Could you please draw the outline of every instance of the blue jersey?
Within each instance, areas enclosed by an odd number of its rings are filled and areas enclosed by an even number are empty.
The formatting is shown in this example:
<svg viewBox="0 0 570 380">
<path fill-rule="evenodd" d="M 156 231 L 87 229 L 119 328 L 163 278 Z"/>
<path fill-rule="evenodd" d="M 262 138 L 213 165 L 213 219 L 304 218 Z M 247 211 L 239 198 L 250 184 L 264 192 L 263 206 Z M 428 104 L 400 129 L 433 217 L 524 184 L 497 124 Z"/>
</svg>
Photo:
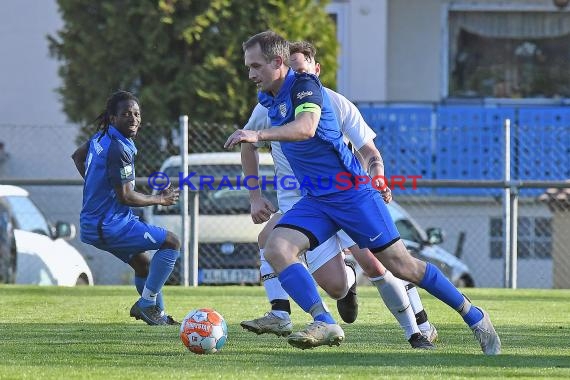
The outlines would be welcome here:
<svg viewBox="0 0 570 380">
<path fill-rule="evenodd" d="M 261 91 L 258 96 L 259 102 L 269 110 L 268 114 L 273 126 L 280 126 L 293 121 L 297 113 L 301 112 L 305 109 L 319 107 L 321 112 L 319 123 L 315 134 L 312 138 L 302 141 L 291 142 L 285 141 L 280 142 L 282 150 L 299 182 L 303 194 L 309 194 L 315 196 L 320 196 L 340 191 L 347 186 L 347 180 L 353 183 L 354 176 L 365 176 L 366 174 L 359 162 L 344 142 L 341 131 L 329 98 L 319 80 L 315 75 L 303 73 L 295 73 L 290 69 L 281 88 L 275 97 Z"/>
<path fill-rule="evenodd" d="M 103 229 L 106 236 L 112 236 L 119 232 L 132 220 L 136 218 L 129 206 L 122 204 L 117 200 L 114 188 L 128 182 L 134 182 L 135 176 L 134 156 L 137 154 L 137 150 L 132 139 L 126 138 L 114 127 L 110 125 L 107 133 L 98 132 L 90 139 L 86 163 L 85 182 L 83 192 L 83 204 L 80 217 L 81 235 L 81 241 L 91 244 L 101 240 Z"/>
</svg>

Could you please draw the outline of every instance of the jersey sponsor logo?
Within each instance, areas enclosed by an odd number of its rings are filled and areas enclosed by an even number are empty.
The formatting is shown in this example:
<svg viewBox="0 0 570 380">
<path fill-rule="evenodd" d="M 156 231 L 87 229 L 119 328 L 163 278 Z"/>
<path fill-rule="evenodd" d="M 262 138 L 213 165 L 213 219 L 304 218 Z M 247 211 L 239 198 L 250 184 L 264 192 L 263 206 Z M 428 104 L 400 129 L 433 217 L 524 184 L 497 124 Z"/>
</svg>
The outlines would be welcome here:
<svg viewBox="0 0 570 380">
<path fill-rule="evenodd" d="M 127 165 L 120 169 L 121 177 L 121 179 L 125 179 L 133 175 L 133 169 L 132 165 Z"/>
<path fill-rule="evenodd" d="M 312 91 L 303 91 L 298 93 L 297 92 L 296 98 L 300 100 L 308 96 L 314 95 Z"/>
<path fill-rule="evenodd" d="M 281 117 L 285 117 L 287 113 L 287 107 L 286 103 L 282 103 L 279 105 L 279 109 Z"/>
</svg>

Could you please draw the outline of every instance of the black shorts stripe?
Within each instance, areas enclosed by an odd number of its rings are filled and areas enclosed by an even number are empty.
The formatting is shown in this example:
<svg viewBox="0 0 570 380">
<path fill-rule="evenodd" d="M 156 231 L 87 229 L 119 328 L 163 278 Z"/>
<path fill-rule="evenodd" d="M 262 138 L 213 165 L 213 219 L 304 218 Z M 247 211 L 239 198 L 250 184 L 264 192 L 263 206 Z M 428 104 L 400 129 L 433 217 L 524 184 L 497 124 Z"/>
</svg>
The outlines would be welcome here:
<svg viewBox="0 0 570 380">
<path fill-rule="evenodd" d="M 304 228 L 295 225 L 287 224 L 277 224 L 274 228 L 274 229 L 280 227 L 289 228 L 300 232 L 304 234 L 309 239 L 310 243 L 310 245 L 309 250 L 313 250 L 315 248 L 320 244 L 318 240 L 314 234 L 310 231 Z"/>
<path fill-rule="evenodd" d="M 373 248 L 369 248 L 372 253 L 378 253 L 384 250 L 389 247 L 395 243 L 399 240 L 400 240 L 400 237 L 398 237 L 394 239 L 386 244 L 383 245 L 379 247 Z"/>
</svg>

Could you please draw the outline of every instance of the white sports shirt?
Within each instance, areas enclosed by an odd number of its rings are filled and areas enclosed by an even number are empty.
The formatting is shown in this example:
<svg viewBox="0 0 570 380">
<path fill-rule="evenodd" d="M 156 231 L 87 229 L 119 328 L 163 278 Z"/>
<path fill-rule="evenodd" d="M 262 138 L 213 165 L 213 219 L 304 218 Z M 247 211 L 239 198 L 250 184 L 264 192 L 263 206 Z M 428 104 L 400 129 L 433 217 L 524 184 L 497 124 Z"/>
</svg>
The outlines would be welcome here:
<svg viewBox="0 0 570 380">
<path fill-rule="evenodd" d="M 366 123 L 355 105 L 342 95 L 328 88 L 324 88 L 330 99 L 337 119 L 339 123 L 346 142 L 350 142 L 357 151 L 368 142 L 372 140 L 376 137 L 375 133 Z M 271 152 L 275 167 L 275 174 L 279 181 L 286 176 L 294 177 L 293 171 L 288 161 L 282 151 L 279 141 L 271 141 Z M 268 114 L 268 110 L 260 104 L 257 104 L 254 109 L 244 129 L 253 130 L 261 130 L 271 128 L 271 124 Z M 288 210 L 302 197 L 297 183 L 294 190 L 286 190 L 279 186 L 277 193 L 280 211 L 284 213 Z M 263 146 L 265 142 L 259 142 L 256 146 Z M 293 181 L 287 181 L 287 185 L 292 185 Z"/>
</svg>

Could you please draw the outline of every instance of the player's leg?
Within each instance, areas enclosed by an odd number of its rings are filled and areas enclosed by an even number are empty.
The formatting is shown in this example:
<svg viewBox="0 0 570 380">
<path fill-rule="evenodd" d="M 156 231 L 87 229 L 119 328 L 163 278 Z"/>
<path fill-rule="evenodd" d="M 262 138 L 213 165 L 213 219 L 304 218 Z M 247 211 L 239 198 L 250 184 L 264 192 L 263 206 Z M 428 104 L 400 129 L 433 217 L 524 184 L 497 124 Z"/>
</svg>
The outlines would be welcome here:
<svg viewBox="0 0 570 380">
<path fill-rule="evenodd" d="M 385 272 L 389 272 L 368 249 L 360 249 L 354 242 L 342 229 L 338 234 L 343 248 L 348 246 L 354 257 L 361 267 L 364 273 L 374 284 L 379 285 L 378 289 L 380 293 L 384 287 L 382 283 L 376 284 L 373 281 L 377 278 L 382 279 L 392 287 L 400 288 L 404 286 L 408 298 L 404 298 L 404 304 L 408 300 L 415 316 L 416 323 L 422 334 L 432 343 L 437 337 L 437 331 L 433 325 L 429 322 L 427 314 L 424 309 L 419 294 L 415 285 L 407 281 L 403 281 L 394 276 L 390 273 L 387 278 L 383 276 Z M 402 304 L 398 296 L 391 302 L 389 295 L 382 296 L 382 299 L 386 298 L 385 303 L 390 310 L 397 309 L 397 305 Z M 401 292 L 397 291 L 398 295 Z"/>
<path fill-rule="evenodd" d="M 343 191 L 334 204 L 326 205 L 328 214 L 353 238 L 360 247 L 368 247 L 387 269 L 391 271 L 395 276 L 413 283 L 425 289 L 431 294 L 461 314 L 462 318 L 473 331 L 485 354 L 492 355 L 500 353 L 500 340 L 487 314 L 481 309 L 474 306 L 443 274 L 437 267 L 430 263 L 426 263 L 411 256 L 401 240 L 395 225 L 383 200 L 377 191 Z M 357 219 L 361 223 L 353 223 Z M 329 211 L 329 207 L 335 211 Z"/>
<path fill-rule="evenodd" d="M 423 335 L 432 343 L 437 340 L 438 334 L 437 330 L 433 324 L 429 321 L 427 313 L 424 309 L 423 304 L 419 295 L 417 288 L 413 283 L 406 281 L 401 280 L 404 285 L 411 305 L 416 318 L 416 322 Z"/>
<path fill-rule="evenodd" d="M 288 295 L 279 282 L 278 276 L 265 258 L 264 251 L 265 243 L 272 230 L 281 217 L 281 214 L 274 214 L 261 231 L 258 237 L 258 244 L 260 248 L 260 269 L 261 279 L 268 299 L 271 306 L 271 310 L 261 317 L 251 320 L 242 321 L 240 324 L 244 329 L 260 334 L 265 333 L 272 333 L 281 336 L 288 336 L 292 331 L 292 325 L 290 317 L 291 310 Z"/>
<path fill-rule="evenodd" d="M 179 256 L 180 243 L 176 235 L 162 228 L 146 224 L 138 220 L 132 220 L 114 239 L 116 249 L 125 252 L 132 252 L 126 262 L 135 267 L 148 267 L 148 272 L 140 298 L 131 309 L 131 316 L 144 320 L 147 324 L 156 325 L 169 324 L 169 319 L 165 316 L 162 308 L 157 302 L 157 298 L 163 304 L 160 294 L 163 286 L 170 275 Z M 148 264 L 140 251 L 157 250 Z M 138 273 L 144 275 L 144 270 Z"/>
<path fill-rule="evenodd" d="M 311 251 L 307 252 L 303 255 L 309 271 L 313 276 L 318 285 L 332 298 L 337 300 L 337 308 L 342 320 L 347 323 L 352 323 L 356 320 L 358 313 L 358 306 L 356 286 L 356 273 L 354 267 L 347 264 L 344 259 L 344 255 L 338 237 L 335 235 L 327 240 Z"/>
<path fill-rule="evenodd" d="M 134 279 L 134 283 L 139 296 L 142 296 L 147 279 L 151 260 L 147 252 L 143 252 L 132 257 L 128 264 L 134 269 L 135 274 Z M 180 325 L 180 322 L 176 321 L 173 317 L 165 312 L 165 307 L 163 293 L 161 290 L 156 297 L 156 304 L 162 312 L 162 315 L 168 325 Z"/>
<path fill-rule="evenodd" d="M 344 338 L 344 333 L 325 306 L 318 292 L 314 281 L 307 269 L 297 258 L 300 254 L 310 248 L 314 248 L 335 234 L 337 226 L 324 214 L 320 210 L 319 204 L 314 200 L 304 197 L 290 210 L 283 216 L 279 223 L 269 236 L 265 249 L 265 256 L 270 264 L 279 275 L 279 281 L 289 295 L 302 309 L 313 317 L 314 321 L 302 331 L 289 335 L 288 342 L 292 345 L 303 349 L 324 345 L 338 345 Z"/>
<path fill-rule="evenodd" d="M 364 272 L 377 289 L 384 303 L 397 320 L 404 332 L 405 337 L 413 348 L 424 349 L 434 349 L 433 345 L 423 333 L 418 325 L 409 299 L 405 290 L 403 282 L 386 269 L 368 249 L 360 249 L 357 245 L 353 245 L 350 250 L 354 258 L 362 268 Z"/>
<path fill-rule="evenodd" d="M 471 328 L 480 344 L 483 352 L 488 355 L 495 355 L 500 353 L 501 343 L 487 313 L 482 309 L 473 305 L 445 276 L 437 267 L 430 263 L 426 263 L 411 256 L 400 239 L 391 245 L 374 253 L 384 265 L 399 277 L 405 280 L 412 282 L 426 290 L 431 294 L 454 309 L 460 314 L 467 325 Z"/>
</svg>

